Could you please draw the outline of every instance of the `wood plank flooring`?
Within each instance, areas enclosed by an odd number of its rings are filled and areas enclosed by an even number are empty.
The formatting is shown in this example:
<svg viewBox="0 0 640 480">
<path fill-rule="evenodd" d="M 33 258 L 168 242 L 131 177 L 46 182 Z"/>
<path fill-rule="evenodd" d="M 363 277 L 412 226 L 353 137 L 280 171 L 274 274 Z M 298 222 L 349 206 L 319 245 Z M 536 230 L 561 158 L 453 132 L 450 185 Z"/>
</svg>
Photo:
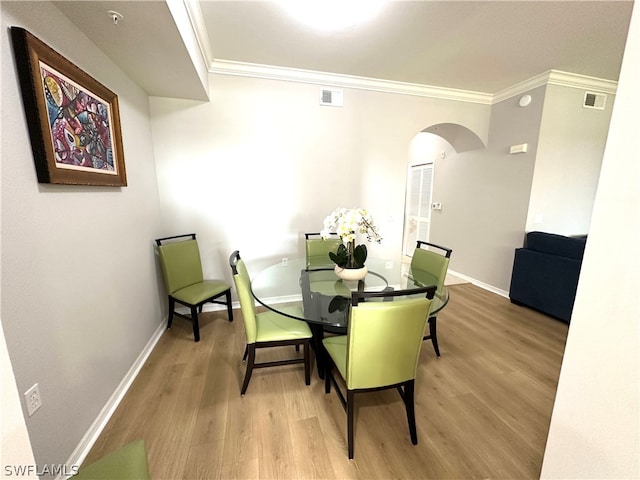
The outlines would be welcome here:
<svg viewBox="0 0 640 480">
<path fill-rule="evenodd" d="M 244 348 L 244 330 L 240 310 L 234 310 L 235 322 L 229 323 L 224 312 L 204 313 L 201 319 L 201 342 L 194 343 L 189 322 L 176 317 L 173 328 L 164 334 L 85 460 L 87 464 L 133 439 L 144 439 L 148 449 L 151 476 L 156 479 L 436 479 L 538 479 L 568 329 L 567 325 L 472 285 L 451 285 L 451 301 L 438 317 L 438 335 L 442 358 L 436 358 L 430 340 L 423 344 L 416 386 L 417 447 L 411 444 L 403 404 L 394 390 L 357 395 L 356 411 L 355 460 L 349 461 L 346 448 L 346 416 L 334 391 L 327 395 L 314 369 L 311 386 L 305 386 L 302 365 L 255 370 L 244 398 L 239 393 L 245 369 L 241 359 Z M 290 347 L 257 354 L 263 359 L 296 354 Z"/>
</svg>

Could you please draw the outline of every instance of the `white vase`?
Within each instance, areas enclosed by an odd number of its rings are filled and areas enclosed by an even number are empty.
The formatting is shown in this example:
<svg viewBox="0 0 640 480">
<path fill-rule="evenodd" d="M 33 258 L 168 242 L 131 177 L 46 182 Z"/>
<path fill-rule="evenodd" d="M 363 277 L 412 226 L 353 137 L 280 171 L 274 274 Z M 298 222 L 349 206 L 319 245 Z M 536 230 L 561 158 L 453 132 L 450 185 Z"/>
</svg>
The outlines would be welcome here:
<svg viewBox="0 0 640 480">
<path fill-rule="evenodd" d="M 360 280 L 364 278 L 367 274 L 368 270 L 366 266 L 356 269 L 352 269 L 340 267 L 337 264 L 334 268 L 336 275 L 340 278 L 344 280 Z"/>
</svg>

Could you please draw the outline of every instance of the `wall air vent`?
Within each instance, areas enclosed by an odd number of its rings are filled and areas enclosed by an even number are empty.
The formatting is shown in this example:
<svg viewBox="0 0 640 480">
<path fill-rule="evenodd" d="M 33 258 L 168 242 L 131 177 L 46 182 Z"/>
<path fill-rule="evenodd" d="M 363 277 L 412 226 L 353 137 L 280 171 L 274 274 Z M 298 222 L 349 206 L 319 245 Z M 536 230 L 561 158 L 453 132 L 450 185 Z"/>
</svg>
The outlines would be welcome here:
<svg viewBox="0 0 640 480">
<path fill-rule="evenodd" d="M 320 105 L 331 106 L 336 106 L 343 107 L 343 90 L 339 89 L 335 89 L 321 88 L 320 93 Z"/>
<path fill-rule="evenodd" d="M 585 95 L 583 105 L 584 108 L 589 108 L 601 110 L 604 110 L 606 102 L 607 95 L 606 94 L 590 92 L 585 92 Z"/>
</svg>

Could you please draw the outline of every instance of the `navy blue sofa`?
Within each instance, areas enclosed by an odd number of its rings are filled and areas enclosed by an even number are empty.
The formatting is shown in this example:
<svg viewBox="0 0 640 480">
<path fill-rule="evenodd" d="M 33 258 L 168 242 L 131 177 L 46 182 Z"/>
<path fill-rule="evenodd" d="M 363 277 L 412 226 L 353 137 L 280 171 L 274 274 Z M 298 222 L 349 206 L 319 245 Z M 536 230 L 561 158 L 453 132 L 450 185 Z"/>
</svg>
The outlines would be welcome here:
<svg viewBox="0 0 640 480">
<path fill-rule="evenodd" d="M 512 303 L 529 307 L 568 323 L 570 323 L 587 236 L 571 237 L 549 233 L 535 231 L 527 233 L 523 248 L 516 248 L 515 253 L 509 296 Z"/>
</svg>

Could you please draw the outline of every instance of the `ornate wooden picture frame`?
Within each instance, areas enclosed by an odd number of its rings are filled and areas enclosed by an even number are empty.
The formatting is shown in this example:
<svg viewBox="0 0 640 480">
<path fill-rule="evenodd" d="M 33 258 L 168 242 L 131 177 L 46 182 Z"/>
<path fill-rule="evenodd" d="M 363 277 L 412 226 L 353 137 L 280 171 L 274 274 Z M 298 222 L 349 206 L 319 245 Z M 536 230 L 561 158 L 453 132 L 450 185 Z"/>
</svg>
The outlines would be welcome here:
<svg viewBox="0 0 640 480">
<path fill-rule="evenodd" d="M 38 180 L 39 183 L 115 186 L 127 186 L 121 134 L 118 101 L 117 95 L 24 29 L 15 26 L 10 29 L 23 101 Z"/>
</svg>

